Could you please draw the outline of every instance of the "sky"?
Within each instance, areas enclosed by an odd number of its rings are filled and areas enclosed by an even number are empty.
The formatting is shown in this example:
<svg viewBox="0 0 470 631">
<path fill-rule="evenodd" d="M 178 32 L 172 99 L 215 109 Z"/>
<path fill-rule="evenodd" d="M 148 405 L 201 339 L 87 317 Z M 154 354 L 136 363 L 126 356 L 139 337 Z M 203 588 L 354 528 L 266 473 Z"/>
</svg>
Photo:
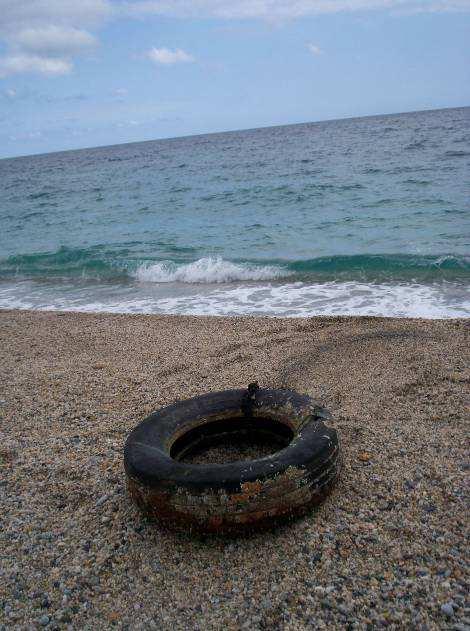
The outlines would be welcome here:
<svg viewBox="0 0 470 631">
<path fill-rule="evenodd" d="M 0 0 L 0 157 L 4 157 L 186 135 L 339 118 L 470 105 L 470 0 L 87 0 Z"/>
</svg>

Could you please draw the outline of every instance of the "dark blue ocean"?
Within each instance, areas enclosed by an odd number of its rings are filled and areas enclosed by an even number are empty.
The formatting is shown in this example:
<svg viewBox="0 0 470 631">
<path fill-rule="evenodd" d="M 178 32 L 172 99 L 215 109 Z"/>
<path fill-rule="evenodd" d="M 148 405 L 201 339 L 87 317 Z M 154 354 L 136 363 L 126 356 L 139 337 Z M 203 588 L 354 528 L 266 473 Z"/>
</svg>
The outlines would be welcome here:
<svg viewBox="0 0 470 631">
<path fill-rule="evenodd" d="M 0 160 L 0 308 L 15 308 L 146 313 L 302 316 L 333 314 L 360 314 L 438 318 L 470 316 L 470 107 L 313 123 L 171 139 Z"/>
</svg>

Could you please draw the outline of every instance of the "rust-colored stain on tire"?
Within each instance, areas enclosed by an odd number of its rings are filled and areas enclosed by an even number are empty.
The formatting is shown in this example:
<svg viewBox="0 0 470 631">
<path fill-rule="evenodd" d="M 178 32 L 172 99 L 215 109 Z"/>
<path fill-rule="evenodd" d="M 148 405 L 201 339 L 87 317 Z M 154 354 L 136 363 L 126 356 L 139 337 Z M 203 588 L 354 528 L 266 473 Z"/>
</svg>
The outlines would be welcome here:
<svg viewBox="0 0 470 631">
<path fill-rule="evenodd" d="M 131 432 L 125 445 L 125 466 L 130 496 L 144 513 L 162 525 L 182 530 L 219 533 L 236 533 L 271 525 L 277 520 L 303 514 L 324 499 L 336 483 L 341 467 L 341 458 L 337 432 L 325 424 L 324 419 L 329 417 L 328 412 L 308 396 L 289 390 L 260 389 L 256 387 L 249 390 L 231 390 L 213 393 L 178 403 L 158 411 L 146 419 Z M 173 450 L 187 435 L 195 441 L 196 432 L 217 431 L 228 439 L 240 423 L 251 431 L 273 431 L 274 425 L 266 426 L 266 418 L 290 433 L 290 440 L 284 448 L 266 457 L 223 464 L 188 464 L 180 461 Z M 213 430 L 222 419 L 225 424 L 221 429 Z"/>
</svg>

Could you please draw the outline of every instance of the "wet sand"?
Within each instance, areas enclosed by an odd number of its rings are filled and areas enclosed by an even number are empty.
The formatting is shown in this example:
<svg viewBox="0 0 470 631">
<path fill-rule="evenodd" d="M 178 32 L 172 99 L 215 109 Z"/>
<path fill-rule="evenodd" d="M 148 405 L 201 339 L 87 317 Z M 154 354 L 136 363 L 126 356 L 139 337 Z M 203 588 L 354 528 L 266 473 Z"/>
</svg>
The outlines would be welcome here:
<svg viewBox="0 0 470 631">
<path fill-rule="evenodd" d="M 0 311 L 0 623 L 4 628 L 139 629 L 376 629 L 467 629 L 470 613 L 465 607 L 466 586 L 465 543 L 467 525 L 464 484 L 469 468 L 465 442 L 469 424 L 469 320 L 436 321 L 353 317 L 298 319 L 175 317 Z M 122 463 L 123 444 L 129 431 L 149 412 L 179 399 L 214 390 L 245 386 L 256 379 L 263 386 L 291 387 L 319 398 L 332 413 L 342 441 L 345 463 L 339 486 L 321 507 L 297 522 L 243 539 L 203 538 L 165 532 L 144 520 L 127 498 Z"/>
</svg>

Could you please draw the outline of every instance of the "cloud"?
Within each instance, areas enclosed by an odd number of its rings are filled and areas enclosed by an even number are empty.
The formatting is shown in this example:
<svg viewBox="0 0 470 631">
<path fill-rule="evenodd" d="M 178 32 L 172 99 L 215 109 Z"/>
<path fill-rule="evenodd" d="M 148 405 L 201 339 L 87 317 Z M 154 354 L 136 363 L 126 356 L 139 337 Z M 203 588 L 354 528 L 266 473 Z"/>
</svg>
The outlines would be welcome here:
<svg viewBox="0 0 470 631">
<path fill-rule="evenodd" d="M 318 56 L 322 54 L 323 54 L 323 50 L 319 47 L 318 46 L 311 43 L 308 43 L 307 46 L 308 50 L 314 55 Z"/>
<path fill-rule="evenodd" d="M 57 94 L 38 91 L 30 86 L 26 85 L 19 89 L 6 89 L 0 92 L 0 98 L 2 97 L 8 100 L 18 102 L 26 102 L 38 104 L 76 103 L 82 103 L 92 100 L 92 95 L 78 92 L 66 94 Z"/>
<path fill-rule="evenodd" d="M 15 74 L 28 73 L 38 73 L 50 76 L 68 74 L 71 70 L 72 66 L 69 61 L 62 59 L 42 57 L 30 55 L 13 55 L 0 58 L 0 78 Z"/>
<path fill-rule="evenodd" d="M 12 135 L 8 137 L 12 141 L 19 141 L 17 140 L 24 141 L 35 140 L 41 138 L 42 138 L 43 135 L 41 131 L 32 131 L 30 132 L 22 133 L 18 135 Z"/>
<path fill-rule="evenodd" d="M 470 12 L 470 0 L 226 0 L 0 0 L 0 48 L 5 49 L 0 60 L 0 71 L 2 76 L 24 73 L 35 73 L 49 76 L 65 74 L 71 71 L 76 57 L 87 53 L 98 43 L 94 33 L 107 19 L 120 20 L 132 18 L 144 18 L 151 15 L 175 18 L 237 20 L 260 19 L 275 22 L 311 16 L 344 12 L 385 11 L 394 14 L 429 12 Z M 191 55 L 180 49 L 154 48 L 146 56 L 156 64 L 171 64 L 196 61 Z"/>
<path fill-rule="evenodd" d="M 103 20 L 111 16 L 113 9 L 112 3 L 108 0 L 2 0 L 1 6 L 0 27 L 0 32 L 12 32 L 31 27 L 40 26 L 46 26 L 52 24 L 75 27 L 90 27 L 99 25 Z"/>
<path fill-rule="evenodd" d="M 344 12 L 375 10 L 400 10 L 405 9 L 412 12 L 431 11 L 470 11 L 470 0 L 438 0 L 434 2 L 427 0 L 292 0 L 239 0 L 235 2 L 231 0 L 136 0 L 138 1 L 120 3 L 118 11 L 136 17 L 152 14 L 180 18 L 204 18 L 237 19 L 259 18 L 268 20 L 293 19 L 305 16 Z"/>
<path fill-rule="evenodd" d="M 129 94 L 129 93 L 128 89 L 124 88 L 121 88 L 123 87 L 112 90 L 110 94 L 114 101 L 118 103 L 125 103 Z"/>
<path fill-rule="evenodd" d="M 194 57 L 180 49 L 171 50 L 166 48 L 161 48 L 159 49 L 155 47 L 148 51 L 146 55 L 150 60 L 156 64 L 169 65 L 180 63 L 189 63 L 195 61 Z"/>
<path fill-rule="evenodd" d="M 113 4 L 108 0 L 2 0 L 0 19 L 0 38 L 7 46 L 6 54 L 0 58 L 0 76 L 25 73 L 34 73 L 49 76 L 65 74 L 72 70 L 74 57 L 91 49 L 98 43 L 96 37 L 86 29 L 98 26 L 113 13 Z"/>
<path fill-rule="evenodd" d="M 11 46 L 22 50 L 37 54 L 49 56 L 60 55 L 58 56 L 76 54 L 93 47 L 97 44 L 97 40 L 93 35 L 86 31 L 71 27 L 52 25 L 40 27 L 25 28 L 14 34 L 11 40 Z"/>
</svg>

